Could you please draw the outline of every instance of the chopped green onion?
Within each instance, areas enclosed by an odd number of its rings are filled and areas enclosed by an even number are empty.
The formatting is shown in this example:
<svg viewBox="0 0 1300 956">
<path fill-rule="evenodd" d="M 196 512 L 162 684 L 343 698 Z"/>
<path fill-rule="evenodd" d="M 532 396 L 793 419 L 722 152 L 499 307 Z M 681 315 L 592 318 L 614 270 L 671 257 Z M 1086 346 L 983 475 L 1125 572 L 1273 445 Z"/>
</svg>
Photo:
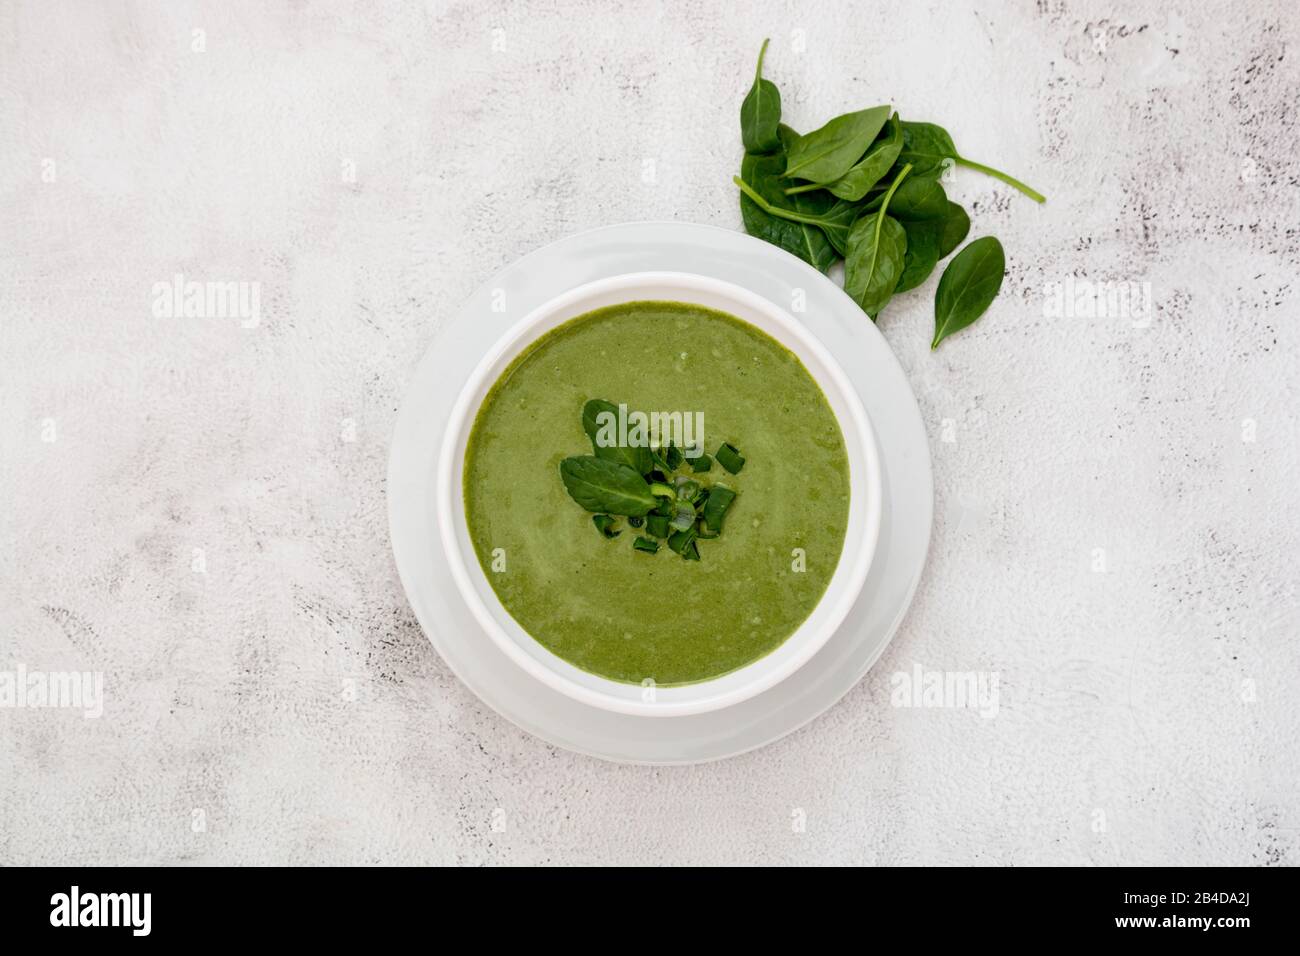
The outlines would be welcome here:
<svg viewBox="0 0 1300 956">
<path fill-rule="evenodd" d="M 736 492 L 722 485 L 714 485 L 704 507 L 702 516 L 707 528 L 711 531 L 721 533 L 724 517 L 727 511 L 736 497 Z"/>
<path fill-rule="evenodd" d="M 684 476 L 678 476 L 676 483 L 676 494 L 679 501 L 688 501 L 693 502 L 700 492 L 701 488 L 700 483 L 688 478 Z"/>
<path fill-rule="evenodd" d="M 605 514 L 597 514 L 592 517 L 593 523 L 606 539 L 612 539 L 621 534 L 621 530 L 612 530 L 616 521 L 610 516 Z"/>
<path fill-rule="evenodd" d="M 745 460 L 734 446 L 728 443 L 723 443 L 715 454 L 718 463 L 731 474 L 738 474 L 745 464 Z"/>
<path fill-rule="evenodd" d="M 670 521 L 671 527 L 678 530 L 684 530 L 693 526 L 696 519 L 696 514 L 693 506 L 685 502 L 678 502 L 676 514 Z"/>
<path fill-rule="evenodd" d="M 652 554 L 656 553 L 659 549 L 659 542 L 650 538 L 639 536 L 634 541 L 633 547 L 636 550 Z"/>
<path fill-rule="evenodd" d="M 699 560 L 698 548 L 695 542 L 696 536 L 695 528 L 691 528 L 674 532 L 668 539 L 669 548 L 687 560 Z"/>
<path fill-rule="evenodd" d="M 664 459 L 670 471 L 676 469 L 682 463 L 683 457 L 682 452 L 675 446 L 670 444 L 665 448 Z"/>
<path fill-rule="evenodd" d="M 632 516 L 628 518 L 628 524 L 634 528 L 639 528 L 643 526 L 645 518 L 638 516 Z"/>
<path fill-rule="evenodd" d="M 669 518 L 664 515 L 652 514 L 646 517 L 646 529 L 649 534 L 657 538 L 668 538 L 670 531 L 670 525 Z"/>
<path fill-rule="evenodd" d="M 710 471 L 713 463 L 712 457 L 702 452 L 698 457 L 688 459 L 694 473 L 702 473 Z"/>
<path fill-rule="evenodd" d="M 656 482 L 650 485 L 650 493 L 657 497 L 666 497 L 671 499 L 675 499 L 676 493 L 673 487 L 665 483 Z"/>
</svg>

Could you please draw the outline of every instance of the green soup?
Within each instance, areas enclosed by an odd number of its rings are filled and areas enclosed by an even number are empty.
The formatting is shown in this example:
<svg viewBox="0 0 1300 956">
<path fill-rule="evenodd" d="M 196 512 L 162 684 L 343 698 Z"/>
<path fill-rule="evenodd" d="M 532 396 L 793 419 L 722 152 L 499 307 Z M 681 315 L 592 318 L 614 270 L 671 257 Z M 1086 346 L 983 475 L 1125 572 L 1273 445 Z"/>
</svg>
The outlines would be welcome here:
<svg viewBox="0 0 1300 956">
<path fill-rule="evenodd" d="M 483 570 L 504 607 L 531 636 L 555 654 L 585 671 L 622 682 L 670 685 L 702 681 L 731 672 L 775 650 L 806 620 L 826 589 L 841 555 L 849 507 L 849 469 L 841 430 L 821 390 L 796 356 L 762 331 L 727 314 L 682 303 L 643 300 L 580 315 L 538 339 L 498 379 L 483 402 L 469 437 L 464 474 L 464 498 L 470 536 Z M 563 458 L 593 452 L 580 418 L 583 404 L 594 397 L 625 404 L 633 410 L 702 413 L 704 449 L 711 454 L 723 441 L 738 447 L 747 461 L 738 475 L 726 474 L 716 462 L 702 480 L 723 483 L 738 493 L 719 538 L 699 541 L 700 561 L 687 561 L 665 548 L 648 555 L 631 547 L 638 531 L 619 518 L 620 536 L 607 541 L 566 492 L 558 470 Z"/>
</svg>

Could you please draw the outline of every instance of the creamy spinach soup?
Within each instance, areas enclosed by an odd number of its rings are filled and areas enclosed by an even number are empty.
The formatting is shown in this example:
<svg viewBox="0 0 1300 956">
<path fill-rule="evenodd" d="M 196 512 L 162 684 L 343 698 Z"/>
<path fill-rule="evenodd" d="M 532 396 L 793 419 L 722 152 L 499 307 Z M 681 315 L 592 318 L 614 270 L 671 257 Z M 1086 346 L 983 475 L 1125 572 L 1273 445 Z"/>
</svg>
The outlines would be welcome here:
<svg viewBox="0 0 1300 956">
<path fill-rule="evenodd" d="M 762 331 L 727 314 L 680 302 L 642 301 L 605 308 L 577 317 L 541 337 L 510 365 L 490 390 L 472 426 L 464 472 L 464 498 L 470 535 L 481 566 L 503 605 L 527 633 L 561 658 L 589 672 L 622 682 L 673 685 L 716 678 L 766 655 L 786 640 L 809 615 L 829 584 L 843 546 L 849 503 L 849 469 L 841 430 L 819 386 L 792 353 Z M 655 415 L 665 426 L 643 467 L 597 461 L 612 457 L 596 438 L 593 409 L 621 407 L 625 421 L 605 433 L 636 445 L 638 422 Z M 592 514 L 604 504 L 580 506 L 573 484 L 587 465 L 599 475 L 632 480 L 631 505 L 608 504 L 616 513 Z M 686 531 L 663 524 L 684 507 Z M 694 526 L 689 503 L 670 500 L 673 495 L 700 503 Z"/>
</svg>

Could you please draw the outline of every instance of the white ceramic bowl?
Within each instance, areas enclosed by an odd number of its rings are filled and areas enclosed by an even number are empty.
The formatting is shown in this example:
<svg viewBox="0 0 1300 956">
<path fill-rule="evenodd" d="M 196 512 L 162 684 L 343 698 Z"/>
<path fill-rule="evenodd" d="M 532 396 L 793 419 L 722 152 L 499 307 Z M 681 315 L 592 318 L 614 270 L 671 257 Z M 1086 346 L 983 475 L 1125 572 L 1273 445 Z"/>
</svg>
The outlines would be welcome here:
<svg viewBox="0 0 1300 956">
<path fill-rule="evenodd" d="M 617 276 L 583 285 L 544 303 L 507 331 L 471 373 L 451 412 L 438 464 L 436 510 L 440 536 L 456 586 L 484 631 L 510 659 L 542 683 L 583 703 L 619 713 L 649 716 L 680 716 L 721 709 L 765 691 L 795 672 L 825 644 L 849 612 L 865 581 L 878 540 L 882 509 L 881 470 L 874 434 L 858 394 L 831 355 L 798 321 L 768 300 L 731 283 L 687 273 L 649 272 Z M 795 353 L 822 389 L 843 433 L 850 470 L 850 504 L 843 551 L 825 594 L 803 624 L 776 650 L 744 667 L 715 679 L 683 686 L 645 687 L 608 680 L 574 667 L 528 635 L 501 604 L 475 556 L 465 516 L 462 480 L 468 437 L 480 405 L 502 372 L 527 346 L 553 328 L 584 313 L 623 302 L 659 300 L 692 303 L 728 313 L 757 327 Z"/>
</svg>

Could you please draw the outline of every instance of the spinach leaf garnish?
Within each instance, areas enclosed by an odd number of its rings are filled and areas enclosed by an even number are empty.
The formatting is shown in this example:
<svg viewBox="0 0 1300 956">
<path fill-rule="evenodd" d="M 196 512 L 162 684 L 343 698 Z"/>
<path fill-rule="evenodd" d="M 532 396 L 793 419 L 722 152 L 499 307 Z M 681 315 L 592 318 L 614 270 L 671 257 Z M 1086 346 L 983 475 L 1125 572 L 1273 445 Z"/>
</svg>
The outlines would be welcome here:
<svg viewBox="0 0 1300 956">
<path fill-rule="evenodd" d="M 584 404 L 582 411 L 582 421 L 583 427 L 592 444 L 594 454 L 598 457 L 627 464 L 642 475 L 651 467 L 651 450 L 648 445 L 632 446 L 621 446 L 616 442 L 602 445 L 598 439 L 600 428 L 598 417 L 602 412 L 612 414 L 616 423 L 618 419 L 618 406 L 605 400 L 593 399 Z"/>
<path fill-rule="evenodd" d="M 651 555 L 659 551 L 659 541 L 667 541 L 670 550 L 686 560 L 701 560 L 697 540 L 718 538 L 722 527 L 722 518 L 737 496 L 737 492 L 719 484 L 708 484 L 703 476 L 709 472 L 715 459 L 731 474 L 739 473 L 746 461 L 733 444 L 723 443 L 713 457 L 703 454 L 689 459 L 673 444 L 643 449 L 645 456 L 626 454 L 636 449 L 617 449 L 618 454 L 601 455 L 596 418 L 601 411 L 617 412 L 619 406 L 600 398 L 585 402 L 580 416 L 597 454 L 567 457 L 560 462 L 561 480 L 572 499 L 590 513 L 593 525 L 608 540 L 622 535 L 615 516 L 625 516 L 629 527 L 645 531 L 635 536 L 633 548 Z"/>
<path fill-rule="evenodd" d="M 631 467 L 623 463 L 593 456 L 577 456 L 564 459 L 560 465 L 561 478 L 567 491 L 577 503 L 590 512 L 629 516 L 644 516 L 658 504 L 658 500 L 652 493 L 644 478 Z"/>
</svg>

